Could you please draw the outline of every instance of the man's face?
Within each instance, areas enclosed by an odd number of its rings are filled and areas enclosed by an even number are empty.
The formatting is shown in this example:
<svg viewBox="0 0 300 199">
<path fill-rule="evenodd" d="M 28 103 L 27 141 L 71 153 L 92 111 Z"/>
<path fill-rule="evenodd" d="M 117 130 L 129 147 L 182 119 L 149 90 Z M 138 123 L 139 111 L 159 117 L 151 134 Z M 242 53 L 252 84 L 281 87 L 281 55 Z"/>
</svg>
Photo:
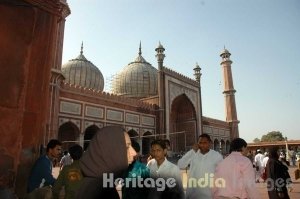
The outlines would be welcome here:
<svg viewBox="0 0 300 199">
<path fill-rule="evenodd" d="M 160 161 L 164 160 L 167 150 L 162 148 L 160 145 L 154 144 L 153 146 L 152 144 L 151 151 L 151 155 L 153 155 L 153 157 L 154 157 L 156 161 Z"/>
<path fill-rule="evenodd" d="M 60 156 L 61 152 L 61 146 L 60 145 L 56 145 L 54 148 L 50 148 L 48 152 L 48 155 L 52 158 L 58 158 Z"/>
<path fill-rule="evenodd" d="M 198 142 L 199 148 L 201 153 L 203 154 L 207 153 L 210 149 L 210 145 L 211 145 L 210 141 L 205 137 L 200 137 L 200 138 Z"/>
</svg>

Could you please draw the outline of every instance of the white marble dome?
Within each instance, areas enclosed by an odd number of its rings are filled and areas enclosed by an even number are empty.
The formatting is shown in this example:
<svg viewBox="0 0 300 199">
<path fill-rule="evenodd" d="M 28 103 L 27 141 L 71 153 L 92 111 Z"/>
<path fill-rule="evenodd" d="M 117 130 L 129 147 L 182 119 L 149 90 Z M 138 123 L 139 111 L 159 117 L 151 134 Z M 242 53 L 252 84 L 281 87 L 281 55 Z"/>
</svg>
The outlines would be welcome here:
<svg viewBox="0 0 300 199">
<path fill-rule="evenodd" d="M 76 85 L 92 89 L 103 91 L 104 87 L 104 79 L 102 74 L 98 68 L 91 62 L 87 60 L 83 54 L 83 46 L 81 46 L 81 50 L 80 55 L 75 58 L 70 60 L 62 66 L 62 72 L 65 78 L 65 82 Z"/>
<path fill-rule="evenodd" d="M 158 81 L 157 76 L 158 70 L 155 68 L 142 57 L 141 46 L 140 44 L 138 57 L 134 61 L 130 63 L 121 70 L 114 78 L 112 84 L 112 92 L 115 94 L 128 97 L 135 98 L 144 98 L 153 96 L 158 94 Z"/>
</svg>

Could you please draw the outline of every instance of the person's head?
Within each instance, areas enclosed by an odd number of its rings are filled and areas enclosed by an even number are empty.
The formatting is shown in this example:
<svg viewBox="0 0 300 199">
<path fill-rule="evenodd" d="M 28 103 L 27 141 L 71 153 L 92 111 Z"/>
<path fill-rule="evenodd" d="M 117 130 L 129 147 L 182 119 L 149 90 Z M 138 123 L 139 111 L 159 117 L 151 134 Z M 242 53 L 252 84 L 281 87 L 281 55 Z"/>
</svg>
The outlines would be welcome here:
<svg viewBox="0 0 300 199">
<path fill-rule="evenodd" d="M 211 145 L 212 142 L 210 137 L 209 135 L 204 133 L 205 134 L 202 134 L 199 136 L 198 145 L 201 153 L 204 154 L 208 152 L 209 152 Z"/>
<path fill-rule="evenodd" d="M 274 159 L 278 160 L 279 158 L 279 148 L 277 147 L 272 147 L 271 149 L 270 147 L 269 153 L 269 157 L 270 159 Z"/>
<path fill-rule="evenodd" d="M 137 154 L 133 147 L 132 148 L 132 143 L 128 134 L 128 133 L 125 132 L 124 135 L 125 133 L 125 139 L 127 151 L 127 155 L 128 165 L 132 163 L 133 162 L 135 157 Z"/>
<path fill-rule="evenodd" d="M 64 151 L 63 153 L 65 156 L 68 155 L 68 151 Z"/>
<path fill-rule="evenodd" d="M 52 139 L 48 142 L 46 150 L 47 154 L 47 156 L 49 156 L 51 158 L 58 158 L 60 156 L 61 152 L 61 145 L 62 145 L 60 141 L 56 139 Z"/>
<path fill-rule="evenodd" d="M 165 157 L 167 153 L 167 150 L 165 141 L 160 139 L 156 139 L 151 142 L 151 155 L 153 155 L 153 157 L 157 162 L 161 162 L 164 161 Z"/>
<path fill-rule="evenodd" d="M 76 144 L 72 146 L 69 148 L 70 155 L 73 160 L 79 160 L 81 157 L 83 153 L 83 149 L 80 145 Z"/>
<path fill-rule="evenodd" d="M 257 154 L 262 154 L 262 151 L 259 149 L 257 149 L 256 153 L 257 151 Z"/>
<path fill-rule="evenodd" d="M 168 139 L 163 140 L 165 141 L 166 146 L 167 150 L 170 150 L 171 148 L 170 140 Z"/>
<path fill-rule="evenodd" d="M 264 154 L 265 157 L 269 156 L 269 154 L 270 153 L 266 152 Z"/>
<path fill-rule="evenodd" d="M 236 138 L 234 139 L 233 139 L 230 145 L 230 153 L 233 152 L 240 152 L 245 156 L 246 156 L 248 152 L 247 147 L 247 143 L 244 139 L 240 138 Z"/>
<path fill-rule="evenodd" d="M 114 177 L 118 177 L 122 176 L 123 172 L 127 169 L 129 164 L 133 161 L 133 157 L 134 157 L 136 153 L 132 147 L 131 142 L 129 136 L 122 127 L 118 126 L 107 126 L 98 130 L 91 140 L 89 145 L 87 149 L 83 154 L 79 161 L 82 172 L 86 176 L 98 178 L 102 178 L 104 174 L 113 173 Z"/>
</svg>

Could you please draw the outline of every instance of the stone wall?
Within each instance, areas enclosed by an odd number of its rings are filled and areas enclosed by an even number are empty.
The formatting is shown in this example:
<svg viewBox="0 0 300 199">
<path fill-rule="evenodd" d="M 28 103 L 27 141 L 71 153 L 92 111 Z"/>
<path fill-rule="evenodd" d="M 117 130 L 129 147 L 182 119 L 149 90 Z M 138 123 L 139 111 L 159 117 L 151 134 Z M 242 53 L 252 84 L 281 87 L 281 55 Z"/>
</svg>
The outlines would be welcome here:
<svg viewBox="0 0 300 199">
<path fill-rule="evenodd" d="M 62 3 L 58 0 L 37 0 L 33 1 L 11 0 L 9 1 L 3 0 L 0 5 L 0 11 L 1 15 L 0 20 L 0 46 L 1 50 L 0 61 L 0 88 L 1 92 L 0 99 L 0 160 L 1 158 L 0 171 L 1 187 L 12 189 L 21 197 L 25 194 L 26 188 L 26 182 L 32 165 L 39 153 L 39 147 L 42 142 L 42 135 L 45 130 L 45 123 L 47 110 L 48 96 L 48 92 L 51 66 L 55 56 L 56 38 L 59 21 L 64 17 L 63 13 L 67 5 Z"/>
</svg>

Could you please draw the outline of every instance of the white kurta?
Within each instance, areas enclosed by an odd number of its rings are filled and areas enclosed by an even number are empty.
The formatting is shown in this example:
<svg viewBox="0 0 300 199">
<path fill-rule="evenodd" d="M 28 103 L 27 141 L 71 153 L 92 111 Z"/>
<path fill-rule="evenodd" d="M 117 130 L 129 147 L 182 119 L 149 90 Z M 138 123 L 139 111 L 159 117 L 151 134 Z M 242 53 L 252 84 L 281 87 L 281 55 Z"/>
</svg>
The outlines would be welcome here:
<svg viewBox="0 0 300 199">
<path fill-rule="evenodd" d="M 156 160 L 152 161 L 149 162 L 147 166 L 150 170 L 150 177 L 155 178 L 153 179 L 162 178 L 166 180 L 166 183 L 170 178 L 174 178 L 176 184 L 172 184 L 175 182 L 173 181 L 171 185 L 172 185 L 168 191 L 166 192 L 167 196 L 165 197 L 174 197 L 174 196 L 179 199 L 185 199 L 184 192 L 181 177 L 181 172 L 177 165 L 174 164 L 170 162 L 165 158 L 164 162 L 158 167 Z M 153 191 L 153 189 L 151 190 L 149 194 L 149 198 L 157 199 L 158 198 L 162 198 L 162 192 L 160 191 Z"/>
<path fill-rule="evenodd" d="M 165 178 L 163 179 L 171 178 L 175 178 L 177 182 L 182 184 L 181 177 L 181 172 L 177 165 L 174 164 L 170 162 L 165 158 L 164 162 L 158 167 L 156 160 L 154 159 L 148 162 L 147 166 L 150 170 L 150 176 L 153 178 Z"/>
<path fill-rule="evenodd" d="M 185 154 L 178 162 L 179 169 L 183 169 L 190 165 L 188 183 L 186 193 L 186 199 L 208 199 L 212 198 L 211 184 L 215 185 L 210 181 L 214 175 L 215 169 L 217 165 L 223 158 L 220 153 L 213 150 L 209 150 L 209 152 L 203 155 L 199 150 L 196 152 L 192 149 Z M 198 183 L 191 183 L 196 181 Z"/>
</svg>

